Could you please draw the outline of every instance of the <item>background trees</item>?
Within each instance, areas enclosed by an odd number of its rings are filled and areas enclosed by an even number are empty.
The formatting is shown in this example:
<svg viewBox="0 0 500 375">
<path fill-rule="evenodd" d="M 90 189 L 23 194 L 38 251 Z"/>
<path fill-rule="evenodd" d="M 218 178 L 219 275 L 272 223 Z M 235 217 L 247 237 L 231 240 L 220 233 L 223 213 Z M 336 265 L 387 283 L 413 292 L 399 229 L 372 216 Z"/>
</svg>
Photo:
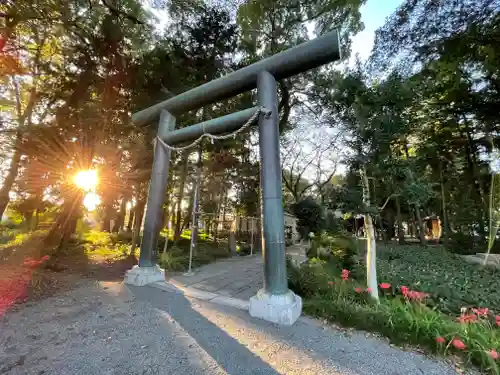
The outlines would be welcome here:
<svg viewBox="0 0 500 375">
<path fill-rule="evenodd" d="M 297 44 L 335 26 L 341 30 L 342 47 L 348 57 L 351 36 L 362 29 L 358 1 L 326 1 L 301 2 L 257 0 L 212 3 L 203 1 L 157 3 L 155 12 L 135 0 L 63 2 L 48 0 L 35 3 L 27 1 L 7 1 L 0 4 L 0 49 L 2 86 L 0 92 L 3 181 L 0 191 L 0 214 L 9 203 L 27 213 L 42 211 L 45 203 L 54 202 L 61 213 L 52 233 L 69 237 L 81 212 L 83 194 L 70 181 L 76 171 L 88 168 L 97 168 L 101 179 L 96 191 L 101 200 L 98 211 L 103 230 L 116 231 L 134 226 L 125 220 L 124 212 L 129 205 L 139 226 L 143 213 L 156 124 L 137 128 L 130 123 L 130 113 Z M 425 217 L 440 216 L 445 242 L 456 250 L 483 246 L 488 236 L 490 177 L 487 156 L 499 146 L 498 100 L 499 96 L 498 0 L 454 1 L 406 0 L 377 33 L 372 58 L 344 69 L 339 66 L 323 68 L 279 82 L 279 101 L 285 206 L 290 207 L 309 197 L 323 208 L 373 216 L 376 238 L 387 240 L 395 236 L 403 243 L 405 230 L 425 242 Z M 255 217 L 259 212 L 259 167 L 255 133 L 251 132 L 223 142 L 204 143 L 200 150 L 174 154 L 165 216 L 170 216 L 179 237 L 180 231 L 189 226 L 196 171 L 201 170 L 201 210 L 217 215 L 226 211 Z M 251 92 L 182 116 L 177 123 L 180 127 L 248 107 L 256 101 Z M 30 209 L 18 202 L 30 201 Z"/>
</svg>

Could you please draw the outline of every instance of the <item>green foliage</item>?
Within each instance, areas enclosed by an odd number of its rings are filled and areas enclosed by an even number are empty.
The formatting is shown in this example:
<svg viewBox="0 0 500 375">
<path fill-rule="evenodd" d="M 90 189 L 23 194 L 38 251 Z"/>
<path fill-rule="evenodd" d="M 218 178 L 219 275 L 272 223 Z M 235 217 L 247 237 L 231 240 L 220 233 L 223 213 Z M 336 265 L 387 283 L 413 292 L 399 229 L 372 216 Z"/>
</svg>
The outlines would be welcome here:
<svg viewBox="0 0 500 375">
<path fill-rule="evenodd" d="M 189 260 L 186 256 L 184 250 L 178 247 L 174 246 L 168 250 L 170 251 L 161 254 L 159 259 L 159 263 L 164 269 L 172 271 L 184 271 L 187 269 Z"/>
<path fill-rule="evenodd" d="M 187 238 L 182 238 L 175 243 L 171 242 L 166 252 L 159 255 L 159 264 L 167 270 L 178 271 L 187 271 L 189 263 L 190 240 Z M 192 266 L 195 268 L 205 264 L 209 264 L 221 258 L 227 258 L 230 254 L 227 249 L 223 248 L 198 237 L 196 250 L 193 255 Z M 159 243 L 159 248 L 163 249 L 162 245 Z"/>
<path fill-rule="evenodd" d="M 314 257 L 334 263 L 337 267 L 341 269 L 345 268 L 350 269 L 356 264 L 358 263 L 358 257 L 359 249 L 355 239 L 348 235 L 340 233 L 332 234 L 327 234 L 325 231 L 314 237 L 311 248 L 307 254 L 309 258 Z"/>
<path fill-rule="evenodd" d="M 378 252 L 377 269 L 380 280 L 388 282 L 395 286 L 403 285 L 430 293 L 429 303 L 444 313 L 459 314 L 461 307 L 487 307 L 500 311 L 500 295 L 497 287 L 500 283 L 500 275 L 496 269 L 486 268 L 468 263 L 458 255 L 452 254 L 440 247 L 434 247 L 424 248 L 408 246 L 398 247 L 381 247 Z"/>
<path fill-rule="evenodd" d="M 323 210 L 321 206 L 311 197 L 306 197 L 306 198 L 292 205 L 291 207 L 293 214 L 297 217 L 298 221 L 297 225 L 297 229 L 300 234 L 302 238 L 308 238 L 310 232 L 315 233 L 319 232 L 322 228 L 323 222 Z"/>
<path fill-rule="evenodd" d="M 248 244 L 240 244 L 239 246 L 238 244 L 236 250 L 238 254 L 243 256 L 248 255 L 250 255 L 251 251 L 251 246 Z"/>
<path fill-rule="evenodd" d="M 19 229 L 11 229 L 3 225 L 0 229 L 0 244 L 5 244 L 13 240 L 20 231 Z"/>
</svg>

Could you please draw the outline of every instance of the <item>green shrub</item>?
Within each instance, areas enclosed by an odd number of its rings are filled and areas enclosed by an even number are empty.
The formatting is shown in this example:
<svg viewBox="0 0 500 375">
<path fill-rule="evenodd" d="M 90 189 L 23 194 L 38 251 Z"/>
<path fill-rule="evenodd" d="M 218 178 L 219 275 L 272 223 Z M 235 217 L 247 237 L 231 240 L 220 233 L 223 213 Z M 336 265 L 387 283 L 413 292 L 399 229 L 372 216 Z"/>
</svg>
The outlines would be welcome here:
<svg viewBox="0 0 500 375">
<path fill-rule="evenodd" d="M 242 245 L 237 245 L 237 249 L 236 250 L 238 254 L 243 256 L 250 255 L 251 251 L 251 246 L 247 244 L 240 244 Z"/>
<path fill-rule="evenodd" d="M 460 232 L 456 232 L 451 235 L 449 241 L 448 250 L 454 253 L 465 255 L 475 254 L 481 246 L 480 247 L 479 238 L 466 234 Z M 486 249 L 486 243 L 484 243 L 484 249 Z"/>
<path fill-rule="evenodd" d="M 0 244 L 6 244 L 11 241 L 14 240 L 17 234 L 21 233 L 20 230 L 16 229 L 10 229 L 2 225 L 2 227 L 0 230 Z"/>
<path fill-rule="evenodd" d="M 189 264 L 190 239 L 182 238 L 177 243 L 169 242 L 168 251 L 159 255 L 159 264 L 166 269 L 173 271 L 187 271 Z M 205 264 L 211 263 L 220 258 L 224 258 L 229 256 L 229 252 L 224 248 L 217 246 L 212 243 L 198 239 L 196 249 L 193 255 L 192 263 L 192 267 L 195 268 Z"/>
<path fill-rule="evenodd" d="M 188 267 L 189 258 L 185 256 L 184 252 L 181 248 L 173 247 L 167 252 L 160 254 L 159 264 L 162 268 L 173 271 L 185 271 Z"/>
<path fill-rule="evenodd" d="M 341 268 L 346 268 L 351 269 L 358 261 L 358 246 L 356 243 L 354 238 L 346 234 L 338 233 L 333 235 L 322 232 L 321 234 L 314 237 L 313 239 L 311 248 L 308 250 L 307 255 L 309 258 L 314 257 L 318 257 L 321 259 L 334 262 Z"/>
</svg>

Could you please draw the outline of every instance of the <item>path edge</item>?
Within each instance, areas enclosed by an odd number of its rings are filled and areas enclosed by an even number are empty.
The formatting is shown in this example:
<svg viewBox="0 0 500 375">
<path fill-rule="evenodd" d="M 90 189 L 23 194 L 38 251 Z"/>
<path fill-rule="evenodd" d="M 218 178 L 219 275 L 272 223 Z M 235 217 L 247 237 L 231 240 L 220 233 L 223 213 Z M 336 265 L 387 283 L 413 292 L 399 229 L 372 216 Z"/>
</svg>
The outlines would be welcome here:
<svg viewBox="0 0 500 375">
<path fill-rule="evenodd" d="M 168 281 L 159 281 L 148 284 L 148 286 L 170 292 L 180 293 L 188 297 L 210 302 L 216 304 L 235 308 L 247 311 L 249 310 L 249 301 L 231 297 L 225 296 L 215 293 L 204 291 L 196 288 L 184 286 L 172 279 Z"/>
</svg>

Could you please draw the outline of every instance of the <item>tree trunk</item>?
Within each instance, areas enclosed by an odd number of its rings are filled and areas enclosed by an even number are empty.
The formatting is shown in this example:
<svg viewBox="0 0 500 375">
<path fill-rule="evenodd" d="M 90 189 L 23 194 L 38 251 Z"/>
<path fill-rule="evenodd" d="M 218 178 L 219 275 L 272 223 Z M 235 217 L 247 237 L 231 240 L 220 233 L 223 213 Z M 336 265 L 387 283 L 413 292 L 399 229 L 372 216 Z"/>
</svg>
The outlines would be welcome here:
<svg viewBox="0 0 500 375">
<path fill-rule="evenodd" d="M 415 205 L 415 211 L 418 227 L 418 231 L 420 243 L 423 246 L 427 245 L 426 244 L 425 234 L 425 230 L 421 215 L 420 208 L 419 206 Z"/>
<path fill-rule="evenodd" d="M 467 140 L 465 150 L 465 154 L 469 171 L 478 199 L 481 203 L 478 205 L 480 209 L 477 216 L 478 224 L 478 230 L 481 240 L 484 241 L 486 236 L 486 231 L 485 222 L 487 206 L 485 195 L 485 190 L 477 166 L 477 159 L 473 144 L 471 133 L 466 117 L 463 114 L 462 118 L 465 125 L 465 134 L 461 130 L 461 136 Z M 474 229 L 471 233 L 475 236 Z"/>
<path fill-rule="evenodd" d="M 16 144 L 13 156 L 12 157 L 8 171 L 8 172 L 3 182 L 3 184 L 0 190 L 0 218 L 2 217 L 5 211 L 10 200 L 9 194 L 12 187 L 18 174 L 19 167 L 19 163 L 21 158 L 21 153 L 19 149 L 21 137 L 20 133 L 17 136 L 19 141 L 16 140 Z"/>
<path fill-rule="evenodd" d="M 166 252 L 168 244 L 169 236 L 169 220 L 170 222 L 168 204 L 166 204 L 164 208 L 163 215 L 162 228 L 166 228 L 166 232 L 164 245 L 162 249 L 159 250 L 159 253 L 163 253 Z M 167 202 L 169 201 L 167 198 Z"/>
<path fill-rule="evenodd" d="M 446 194 L 444 181 L 443 174 L 442 165 L 440 161 L 439 165 L 440 173 L 441 199 L 442 205 L 442 231 L 443 243 L 446 248 L 448 246 L 449 238 L 449 232 L 448 217 L 446 203 Z"/>
<path fill-rule="evenodd" d="M 367 285 L 371 290 L 370 295 L 377 301 L 379 301 L 376 265 L 376 245 L 374 228 L 372 218 L 370 214 L 366 213 L 365 212 L 364 217 L 366 236 L 366 255 L 367 277 Z M 363 165 L 360 172 L 363 194 L 363 201 L 366 207 L 370 207 L 371 201 L 370 203 L 369 181 L 366 172 L 366 167 Z"/>
<path fill-rule="evenodd" d="M 132 231 L 134 221 L 135 213 L 135 208 L 132 208 L 131 206 L 129 218 L 127 225 L 127 231 L 130 232 Z"/>
<path fill-rule="evenodd" d="M 396 208 L 397 212 L 396 215 L 398 230 L 397 234 L 398 238 L 398 242 L 401 246 L 405 243 L 405 239 L 404 235 L 402 218 L 401 213 L 401 207 L 400 200 L 399 196 L 396 196 L 395 199 Z"/>
<path fill-rule="evenodd" d="M 113 209 L 112 204 L 109 203 L 105 205 L 104 210 L 104 215 L 103 220 L 101 226 L 101 230 L 104 232 L 111 232 L 111 221 L 113 214 Z"/>
<path fill-rule="evenodd" d="M 77 190 L 73 195 L 66 198 L 61 212 L 53 224 L 45 240 L 46 243 L 53 245 L 56 243 L 56 239 L 58 239 L 58 251 L 65 247 L 69 239 L 76 229 L 76 222 L 80 214 L 80 208 L 83 198 L 83 192 Z"/>
<path fill-rule="evenodd" d="M 131 250 L 130 255 L 133 256 L 135 255 L 135 249 L 137 246 L 141 228 L 145 205 L 145 201 L 138 201 L 136 205 L 135 212 L 134 228 L 132 237 Z"/>
<path fill-rule="evenodd" d="M 187 176 L 188 168 L 188 163 L 189 163 L 188 159 L 189 153 L 185 153 L 184 158 L 185 158 L 183 168 L 180 179 L 179 193 L 177 203 L 177 208 L 175 228 L 174 235 L 174 241 L 179 241 L 181 234 L 181 222 L 182 212 L 181 208 L 184 195 L 184 189 Z"/>
<path fill-rule="evenodd" d="M 30 124 L 32 112 L 36 101 L 36 87 L 34 86 L 30 91 L 28 103 L 24 111 L 22 109 L 22 99 L 19 84 L 16 78 L 12 78 L 15 89 L 16 109 L 18 128 L 15 135 L 14 146 L 14 150 L 7 174 L 0 189 L 0 221 L 3 216 L 10 200 L 9 194 L 16 179 L 18 174 L 20 161 L 22 154 L 20 149 L 22 144 L 23 132 L 23 127 L 26 123 Z"/>
<path fill-rule="evenodd" d="M 221 212 L 223 203 L 224 188 L 224 184 L 222 181 L 221 186 L 219 193 L 219 203 L 217 206 L 216 214 L 214 222 L 215 226 L 214 230 L 213 231 L 214 234 L 213 239 L 214 244 L 217 243 L 217 239 L 219 231 L 219 225 Z M 224 216 L 222 220 L 222 225 L 224 225 Z"/>
<path fill-rule="evenodd" d="M 126 212 L 126 201 L 127 201 L 125 197 L 123 197 L 120 206 L 120 210 L 117 217 L 111 232 L 117 233 L 124 227 L 124 223 Z"/>
<path fill-rule="evenodd" d="M 38 209 L 36 209 L 35 214 L 35 223 L 33 227 L 33 230 L 37 230 L 39 225 L 40 217 L 40 210 Z"/>
</svg>

